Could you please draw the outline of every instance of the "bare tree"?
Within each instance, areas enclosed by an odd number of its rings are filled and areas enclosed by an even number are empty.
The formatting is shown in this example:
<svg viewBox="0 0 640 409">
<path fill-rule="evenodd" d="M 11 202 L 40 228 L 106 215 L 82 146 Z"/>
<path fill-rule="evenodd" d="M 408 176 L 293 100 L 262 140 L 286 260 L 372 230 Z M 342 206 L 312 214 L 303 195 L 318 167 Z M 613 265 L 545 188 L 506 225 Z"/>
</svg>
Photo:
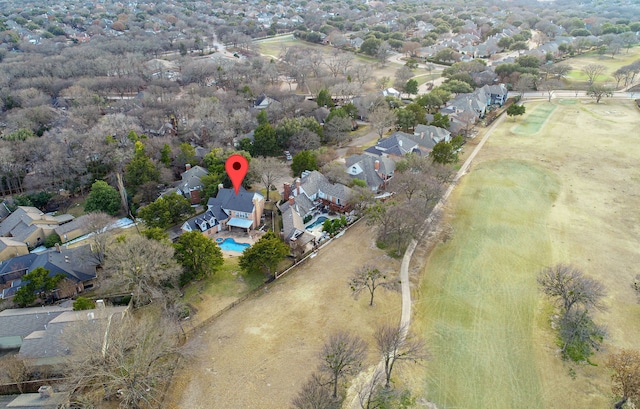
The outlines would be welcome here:
<svg viewBox="0 0 640 409">
<path fill-rule="evenodd" d="M 540 82 L 537 87 L 539 91 L 545 92 L 547 93 L 549 102 L 551 101 L 552 93 L 555 90 L 561 87 L 562 83 L 558 80 L 554 79 L 548 79 L 550 80 L 545 80 Z"/>
<path fill-rule="evenodd" d="M 289 172 L 288 167 L 281 161 L 273 157 L 268 157 L 262 158 L 258 157 L 253 159 L 251 163 L 251 170 L 259 179 L 266 190 L 266 201 L 269 201 L 271 187 L 281 178 L 288 176 Z"/>
<path fill-rule="evenodd" d="M 390 289 L 394 288 L 395 283 L 387 280 L 387 276 L 377 268 L 371 265 L 366 265 L 357 269 L 354 274 L 350 278 L 348 285 L 352 291 L 353 295 L 356 299 L 362 291 L 366 289 L 370 295 L 370 300 L 369 305 L 373 307 L 374 296 L 375 290 L 379 287 Z"/>
<path fill-rule="evenodd" d="M 329 340 L 323 346 L 320 356 L 322 361 L 320 369 L 330 375 L 331 379 L 330 381 L 333 391 L 332 396 L 337 399 L 337 393 L 338 383 L 341 378 L 358 373 L 366 356 L 367 349 L 367 345 L 360 337 L 341 331 L 330 336 Z"/>
<path fill-rule="evenodd" d="M 599 75 L 603 74 L 606 69 L 606 67 L 602 65 L 598 64 L 589 64 L 583 68 L 582 71 L 587 77 L 588 79 L 588 84 L 591 85 L 594 83 Z"/>
<path fill-rule="evenodd" d="M 361 409 L 374 409 L 378 406 L 375 403 L 376 392 L 380 387 L 384 379 L 384 374 L 376 366 L 372 377 L 359 385 L 358 390 L 358 401 L 360 405 Z"/>
<path fill-rule="evenodd" d="M 105 282 L 106 289 L 117 289 L 121 291 L 131 291 L 135 305 L 143 305 L 155 299 L 164 297 L 180 275 L 181 269 L 174 259 L 174 249 L 170 245 L 138 235 L 131 235 L 110 245 L 107 249 L 104 267 L 106 277 Z"/>
<path fill-rule="evenodd" d="M 321 375 L 317 373 L 313 373 L 308 381 L 303 385 L 301 389 L 292 401 L 292 407 L 296 409 L 338 409 L 340 405 L 340 401 L 331 395 L 331 391 L 327 387 L 327 382 L 322 379 Z"/>
<path fill-rule="evenodd" d="M 68 388 L 74 401 L 118 399 L 122 408 L 141 408 L 160 407 L 159 393 L 170 379 L 176 351 L 177 333 L 174 324 L 168 321 L 153 319 L 150 313 L 138 318 L 125 315 L 119 319 L 115 316 L 94 316 L 93 320 L 78 321 L 63 332 L 63 342 L 70 354 L 65 367 L 66 374 L 69 379 Z"/>
<path fill-rule="evenodd" d="M 339 146 L 349 138 L 349 133 L 352 127 L 352 122 L 351 118 L 345 117 L 341 117 L 336 115 L 332 117 L 329 121 L 325 122 L 324 127 L 324 137 L 326 142 L 330 143 L 334 143 Z"/>
<path fill-rule="evenodd" d="M 427 359 L 428 355 L 423 341 L 415 337 L 412 333 L 408 333 L 408 329 L 406 325 L 396 325 L 384 324 L 379 326 L 374 334 L 378 350 L 382 356 L 384 364 L 385 378 L 385 388 L 389 387 L 392 373 L 395 363 L 399 361 L 413 361 L 415 362 Z"/>
<path fill-rule="evenodd" d="M 379 46 L 376 53 L 376 57 L 380 62 L 383 66 L 385 66 L 389 57 L 391 54 L 392 49 L 390 45 L 385 41 L 383 41 Z"/>
<path fill-rule="evenodd" d="M 520 93 L 520 97 L 522 98 L 525 92 L 533 89 L 535 77 L 531 74 L 521 74 L 518 78 L 517 82 L 514 86 L 514 90 Z"/>
<path fill-rule="evenodd" d="M 372 67 L 367 64 L 357 64 L 349 71 L 351 76 L 353 80 L 357 82 L 361 87 L 372 78 Z"/>
<path fill-rule="evenodd" d="M 371 127 L 375 130 L 380 140 L 382 138 L 386 130 L 394 125 L 397 119 L 396 114 L 387 104 L 375 105 L 372 110 L 370 110 L 369 116 Z"/>
<path fill-rule="evenodd" d="M 25 361 L 16 354 L 3 357 L 0 361 L 0 380 L 4 383 L 15 383 L 20 393 L 23 393 L 23 383 L 28 380 L 30 376 L 30 372 L 25 364 Z"/>
<path fill-rule="evenodd" d="M 85 216 L 83 222 L 83 226 L 91 235 L 92 242 L 91 245 L 91 251 L 88 255 L 88 261 L 92 261 L 99 265 L 103 264 L 105 260 L 105 255 L 111 236 L 111 234 L 107 227 L 115 222 L 115 218 L 103 212 L 94 212 Z"/>
<path fill-rule="evenodd" d="M 324 62 L 329 69 L 333 77 L 337 77 L 340 75 L 345 75 L 347 71 L 351 64 L 353 58 L 352 54 L 339 51 L 335 49 L 331 56 L 327 57 Z"/>
<path fill-rule="evenodd" d="M 562 352 L 563 356 L 577 362 L 586 361 L 593 354 L 593 350 L 598 350 L 604 339 L 607 333 L 605 328 L 595 323 L 586 308 L 580 307 L 565 313 L 559 320 L 559 337 L 562 344 Z"/>
<path fill-rule="evenodd" d="M 640 400 L 640 352 L 633 350 L 623 350 L 616 354 L 612 354 L 608 357 L 607 366 L 615 372 L 612 375 L 612 392 L 622 398 L 614 404 L 614 409 L 620 409 L 630 400 L 637 405 Z"/>
<path fill-rule="evenodd" d="M 410 68 L 406 66 L 403 66 L 397 70 L 395 74 L 394 85 L 397 89 L 401 91 L 404 87 L 408 80 L 414 77 L 414 74 Z"/>
<path fill-rule="evenodd" d="M 552 267 L 546 267 L 540 274 L 538 278 L 538 282 L 541 287 L 543 292 L 548 296 L 556 299 L 566 313 L 570 312 L 573 307 L 581 306 L 587 309 L 593 307 L 597 309 L 604 309 L 601 299 L 605 296 L 605 288 L 601 283 L 591 278 L 587 277 L 579 270 L 571 265 L 562 264 L 558 264 Z"/>
<path fill-rule="evenodd" d="M 396 172 L 391 182 L 391 188 L 395 191 L 404 193 L 409 201 L 413 198 L 414 194 L 418 193 L 422 188 L 425 181 L 425 175 L 420 172 L 417 172 L 412 170 L 408 170 L 403 172 Z"/>
<path fill-rule="evenodd" d="M 595 99 L 598 104 L 603 97 L 610 97 L 613 95 L 613 91 L 610 88 L 600 84 L 592 84 L 587 91 L 587 95 Z"/>
</svg>

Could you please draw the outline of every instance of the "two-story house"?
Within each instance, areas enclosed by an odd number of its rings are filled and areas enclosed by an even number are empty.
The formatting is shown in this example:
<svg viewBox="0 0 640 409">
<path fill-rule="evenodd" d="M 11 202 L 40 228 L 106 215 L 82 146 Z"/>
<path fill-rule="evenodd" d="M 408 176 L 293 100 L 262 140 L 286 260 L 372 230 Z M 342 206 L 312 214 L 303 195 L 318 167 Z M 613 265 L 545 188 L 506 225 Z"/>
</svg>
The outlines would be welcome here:
<svg viewBox="0 0 640 409">
<path fill-rule="evenodd" d="M 229 229 L 235 227 L 247 230 L 257 229 L 260 225 L 265 203 L 264 197 L 260 193 L 247 191 L 241 186 L 236 196 L 234 189 L 228 189 L 224 188 L 220 185 L 218 191 L 216 198 L 210 198 L 207 204 L 209 213 L 210 211 L 219 224 L 218 230 Z"/>
</svg>

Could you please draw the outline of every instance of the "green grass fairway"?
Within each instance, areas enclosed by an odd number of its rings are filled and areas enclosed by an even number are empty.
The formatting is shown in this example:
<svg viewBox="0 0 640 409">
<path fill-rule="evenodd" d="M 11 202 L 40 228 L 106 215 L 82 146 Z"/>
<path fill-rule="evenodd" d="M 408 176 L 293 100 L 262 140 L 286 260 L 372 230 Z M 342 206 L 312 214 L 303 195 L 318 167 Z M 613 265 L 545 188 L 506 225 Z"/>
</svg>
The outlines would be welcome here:
<svg viewBox="0 0 640 409">
<path fill-rule="evenodd" d="M 513 129 L 514 133 L 522 135 L 533 135 L 539 132 L 545 122 L 556 108 L 556 105 L 550 103 L 546 103 L 535 106 L 531 112 L 526 113 L 523 121 Z"/>
<path fill-rule="evenodd" d="M 433 358 L 427 365 L 426 397 L 441 409 L 462 408 L 466 409 L 485 408 L 490 409 L 543 408 L 543 395 L 538 373 L 532 335 L 538 298 L 535 274 L 550 261 L 551 253 L 546 227 L 547 218 L 560 186 L 553 174 L 541 167 L 523 161 L 505 160 L 482 163 L 465 178 L 455 193 L 452 225 L 454 230 L 453 239 L 437 247 L 430 258 L 420 289 L 421 304 L 417 309 L 419 321 L 425 323 L 425 334 Z"/>
</svg>

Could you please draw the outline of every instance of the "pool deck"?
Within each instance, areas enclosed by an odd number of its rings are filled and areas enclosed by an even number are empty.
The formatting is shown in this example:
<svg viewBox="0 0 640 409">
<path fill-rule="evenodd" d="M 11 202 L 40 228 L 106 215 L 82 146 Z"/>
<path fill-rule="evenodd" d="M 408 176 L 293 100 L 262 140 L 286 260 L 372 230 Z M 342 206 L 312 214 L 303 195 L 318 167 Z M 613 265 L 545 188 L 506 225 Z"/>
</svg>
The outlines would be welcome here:
<svg viewBox="0 0 640 409">
<path fill-rule="evenodd" d="M 311 225 L 317 221 L 320 217 L 323 217 L 327 219 L 332 220 L 336 218 L 335 216 L 329 216 L 329 215 L 325 213 L 321 213 L 315 217 L 305 225 L 305 229 L 310 233 L 314 235 L 318 239 L 322 236 L 323 224 L 318 224 L 320 225 L 314 226 L 310 231 L 307 227 Z"/>
<path fill-rule="evenodd" d="M 246 243 L 252 245 L 266 232 L 255 230 L 251 230 L 248 235 L 246 231 L 232 230 L 234 231 L 221 231 L 210 238 L 215 242 L 218 239 L 223 239 L 230 238 L 234 239 L 238 243 Z M 228 251 L 222 250 L 223 255 L 225 258 L 238 257 L 242 254 L 235 251 Z"/>
</svg>

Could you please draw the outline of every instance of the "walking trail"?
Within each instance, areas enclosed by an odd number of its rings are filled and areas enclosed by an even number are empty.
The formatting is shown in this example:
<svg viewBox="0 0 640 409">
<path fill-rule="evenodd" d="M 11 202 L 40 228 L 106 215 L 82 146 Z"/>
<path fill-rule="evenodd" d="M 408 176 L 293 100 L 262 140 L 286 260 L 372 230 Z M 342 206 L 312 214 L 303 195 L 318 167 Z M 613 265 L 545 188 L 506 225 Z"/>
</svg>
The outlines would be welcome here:
<svg viewBox="0 0 640 409">
<path fill-rule="evenodd" d="M 411 292 L 409 276 L 409 268 L 412 256 L 420 239 L 414 239 L 410 243 L 404 254 L 401 265 L 400 272 L 400 276 L 402 300 L 402 304 L 400 325 L 404 332 L 403 337 L 405 337 L 410 325 L 411 319 Z M 430 216 L 425 221 L 421 238 L 433 222 L 434 216 L 440 212 L 461 177 L 466 174 L 476 156 L 494 130 L 504 119 L 504 115 L 501 115 L 490 127 L 456 174 L 452 182 L 437 205 L 434 208 Z M 365 391 L 371 391 L 370 385 L 376 373 L 384 374 L 384 363 L 382 359 L 374 369 L 367 374 L 367 379 L 359 382 L 358 389 Z M 347 398 L 347 404 L 343 406 L 344 408 L 355 409 L 360 409 L 360 397 L 352 384 L 349 393 L 352 397 L 351 399 Z"/>
</svg>

